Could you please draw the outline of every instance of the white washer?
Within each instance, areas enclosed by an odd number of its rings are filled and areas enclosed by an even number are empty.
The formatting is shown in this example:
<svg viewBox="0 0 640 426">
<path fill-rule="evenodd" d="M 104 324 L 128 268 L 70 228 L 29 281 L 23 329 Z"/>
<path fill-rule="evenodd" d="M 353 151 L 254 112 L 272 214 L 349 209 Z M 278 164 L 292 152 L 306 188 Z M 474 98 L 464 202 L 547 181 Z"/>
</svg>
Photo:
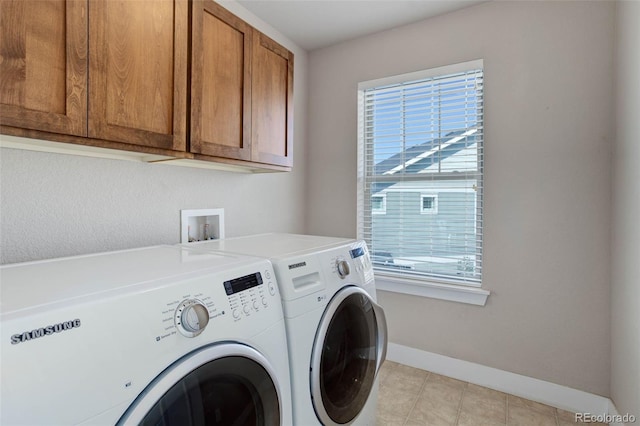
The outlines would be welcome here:
<svg viewBox="0 0 640 426">
<path fill-rule="evenodd" d="M 219 424 L 292 425 L 290 379 L 282 307 L 271 264 L 266 260 L 239 255 L 207 253 L 174 246 L 160 246 L 147 248 L 3 266 L 0 270 L 1 312 L 1 424 L 92 424 Z"/>
<path fill-rule="evenodd" d="M 376 303 L 375 285 L 371 261 L 365 242 L 348 239 L 289 234 L 263 234 L 252 236 L 226 239 L 196 244 L 197 248 L 268 257 L 273 263 L 283 302 L 291 368 L 293 407 L 293 420 L 295 425 L 311 425 L 321 423 L 326 425 L 347 424 L 374 425 L 377 400 L 377 373 L 386 356 L 387 330 L 384 312 Z"/>
</svg>

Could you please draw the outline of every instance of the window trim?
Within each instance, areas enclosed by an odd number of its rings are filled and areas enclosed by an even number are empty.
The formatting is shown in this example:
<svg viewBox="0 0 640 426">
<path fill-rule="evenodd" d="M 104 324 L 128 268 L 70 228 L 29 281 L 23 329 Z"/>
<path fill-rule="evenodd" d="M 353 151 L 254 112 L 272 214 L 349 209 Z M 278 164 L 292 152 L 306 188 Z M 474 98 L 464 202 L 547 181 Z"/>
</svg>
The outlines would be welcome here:
<svg viewBox="0 0 640 426">
<path fill-rule="evenodd" d="M 376 289 L 389 292 L 404 294 L 469 304 L 480 306 L 485 306 L 487 300 L 491 292 L 488 290 L 478 287 L 436 281 L 434 278 L 427 281 L 422 279 L 413 279 L 409 277 L 387 272 L 376 271 Z"/>
<path fill-rule="evenodd" d="M 376 285 L 379 290 L 458 302 L 484 306 L 491 291 L 481 288 L 485 281 L 483 275 L 480 282 L 476 284 L 442 280 L 434 277 L 413 277 L 407 274 L 390 272 L 376 269 Z M 357 228 L 358 238 L 364 238 L 365 189 L 364 184 L 365 169 L 364 152 L 365 141 L 364 134 L 365 115 L 362 106 L 364 102 L 365 90 L 378 87 L 462 72 L 475 68 L 484 69 L 483 59 L 476 59 L 471 61 L 392 76 L 358 83 L 358 121 L 357 206 Z M 422 205 L 423 196 L 434 196 L 425 192 L 421 197 L 421 214 L 435 214 L 428 212 L 423 212 Z M 484 179 L 484 170 L 478 170 L 478 179 L 481 183 Z M 436 196 L 436 213 L 437 211 L 437 194 Z"/>
<path fill-rule="evenodd" d="M 373 194 L 372 193 L 371 198 L 376 197 L 380 197 L 382 200 L 382 208 L 378 210 L 374 210 L 373 205 L 372 208 L 371 212 L 372 214 L 381 215 L 385 215 L 387 211 L 386 208 L 386 202 L 387 196 L 386 198 L 387 193 L 376 193 L 378 194 Z"/>
<path fill-rule="evenodd" d="M 420 213 L 424 215 L 438 215 L 438 194 L 430 193 L 420 193 Z M 429 209 L 424 208 L 424 198 L 433 198 L 433 207 Z"/>
</svg>

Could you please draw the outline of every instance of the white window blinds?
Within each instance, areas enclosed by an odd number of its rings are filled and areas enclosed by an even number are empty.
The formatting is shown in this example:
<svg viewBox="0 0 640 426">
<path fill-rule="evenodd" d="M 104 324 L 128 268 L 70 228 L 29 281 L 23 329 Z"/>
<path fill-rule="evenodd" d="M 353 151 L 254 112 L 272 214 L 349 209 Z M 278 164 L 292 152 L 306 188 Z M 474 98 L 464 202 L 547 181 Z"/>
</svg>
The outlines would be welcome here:
<svg viewBox="0 0 640 426">
<path fill-rule="evenodd" d="M 367 241 L 377 273 L 407 276 L 424 279 L 479 286 L 482 278 L 483 86 L 482 60 L 363 83 L 359 85 L 358 228 L 359 236 Z M 379 215 L 384 198 L 384 213 Z"/>
</svg>

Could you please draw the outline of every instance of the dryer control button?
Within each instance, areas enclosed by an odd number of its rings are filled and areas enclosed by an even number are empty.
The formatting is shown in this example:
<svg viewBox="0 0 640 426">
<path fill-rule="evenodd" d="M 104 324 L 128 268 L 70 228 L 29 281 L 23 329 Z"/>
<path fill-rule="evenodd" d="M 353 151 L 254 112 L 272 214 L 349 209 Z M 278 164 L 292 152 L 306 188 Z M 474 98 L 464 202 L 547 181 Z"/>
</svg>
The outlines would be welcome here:
<svg viewBox="0 0 640 426">
<path fill-rule="evenodd" d="M 240 318 L 240 313 L 239 309 L 234 309 L 232 313 L 233 317 L 236 319 Z"/>
<path fill-rule="evenodd" d="M 243 310 L 245 314 L 249 314 L 250 309 L 249 305 L 244 305 Z"/>
<path fill-rule="evenodd" d="M 267 301 L 265 297 L 262 297 L 261 299 L 262 305 L 266 307 L 267 305 Z"/>
<path fill-rule="evenodd" d="M 346 276 L 350 274 L 350 269 L 349 265 L 347 261 L 343 259 L 338 259 L 336 262 L 336 267 L 338 274 L 341 278 L 345 278 Z"/>
<path fill-rule="evenodd" d="M 269 291 L 272 296 L 275 295 L 276 291 L 275 287 L 272 282 L 269 282 L 268 285 Z"/>
</svg>

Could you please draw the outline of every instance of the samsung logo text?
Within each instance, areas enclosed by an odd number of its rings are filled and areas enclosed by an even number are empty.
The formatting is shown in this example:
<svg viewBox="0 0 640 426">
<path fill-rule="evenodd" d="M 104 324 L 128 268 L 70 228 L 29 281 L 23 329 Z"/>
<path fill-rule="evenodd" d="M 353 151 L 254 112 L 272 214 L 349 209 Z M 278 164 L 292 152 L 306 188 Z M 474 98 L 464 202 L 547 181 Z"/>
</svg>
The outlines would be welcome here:
<svg viewBox="0 0 640 426">
<path fill-rule="evenodd" d="M 67 321 L 60 323 L 43 327 L 11 336 L 11 344 L 17 344 L 42 337 L 53 335 L 54 333 L 58 333 L 80 327 L 82 322 L 78 319 Z"/>
</svg>

